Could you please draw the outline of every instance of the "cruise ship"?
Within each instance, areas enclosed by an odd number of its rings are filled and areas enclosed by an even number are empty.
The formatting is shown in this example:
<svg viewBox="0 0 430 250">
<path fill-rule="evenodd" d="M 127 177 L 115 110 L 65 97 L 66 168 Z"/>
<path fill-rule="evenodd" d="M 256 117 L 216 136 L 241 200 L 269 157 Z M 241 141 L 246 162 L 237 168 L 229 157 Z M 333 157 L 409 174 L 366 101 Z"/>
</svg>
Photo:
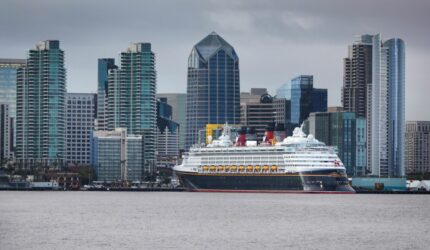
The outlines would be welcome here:
<svg viewBox="0 0 430 250">
<path fill-rule="evenodd" d="M 256 141 L 246 141 L 243 134 L 239 136 L 234 144 L 230 137 L 230 128 L 227 124 L 223 129 L 222 135 L 216 140 L 211 141 L 206 147 L 192 147 L 188 153 L 184 155 L 182 164 L 173 168 L 182 185 L 189 191 L 214 192 L 281 192 L 328 193 L 356 193 L 350 185 L 346 173 L 345 167 L 337 155 L 337 148 L 327 146 L 310 135 L 306 136 L 301 128 L 295 128 L 292 135 L 279 142 L 274 141 L 273 133 L 267 134 L 263 142 L 258 145 Z"/>
</svg>

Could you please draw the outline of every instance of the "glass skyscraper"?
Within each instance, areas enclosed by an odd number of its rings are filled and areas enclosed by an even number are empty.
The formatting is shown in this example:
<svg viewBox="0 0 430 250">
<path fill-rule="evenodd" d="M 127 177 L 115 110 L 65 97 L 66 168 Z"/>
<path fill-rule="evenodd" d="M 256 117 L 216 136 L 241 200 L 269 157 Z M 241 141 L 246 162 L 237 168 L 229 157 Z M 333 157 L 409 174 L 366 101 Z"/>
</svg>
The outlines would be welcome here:
<svg viewBox="0 0 430 250">
<path fill-rule="evenodd" d="M 184 93 L 158 93 L 160 94 L 156 94 L 157 98 L 164 98 L 166 99 L 168 104 L 172 107 L 172 120 L 176 122 L 180 125 L 179 138 L 179 147 L 180 151 L 185 149 L 186 126 L 187 121 L 186 118 L 186 96 L 188 96 Z"/>
<path fill-rule="evenodd" d="M 379 34 L 372 36 L 372 83 L 368 87 L 368 105 L 367 110 L 368 120 L 368 144 L 367 148 L 368 152 L 368 167 L 371 169 L 372 175 L 386 177 L 401 177 L 405 175 L 404 150 L 405 124 L 405 46 L 403 40 L 395 38 L 383 42 Z"/>
<path fill-rule="evenodd" d="M 323 112 L 327 111 L 327 89 L 313 89 L 313 75 L 301 75 L 296 77 L 291 80 L 291 123 L 295 126 L 300 126 L 303 121 L 308 118 L 309 114 L 312 112 Z"/>
<path fill-rule="evenodd" d="M 58 40 L 50 40 L 39 42 L 36 46 L 36 48 L 29 51 L 27 62 L 25 67 L 19 68 L 17 74 L 17 90 L 16 145 L 16 158 L 21 167 L 27 168 L 42 164 L 60 167 L 64 161 L 65 117 L 66 79 L 66 71 L 64 67 L 64 52 L 60 48 L 60 44 Z"/>
<path fill-rule="evenodd" d="M 0 97 L 1 103 L 5 103 L 9 105 L 9 117 L 16 117 L 16 83 L 17 69 L 25 65 L 26 61 L 25 59 L 8 59 L 0 58 Z"/>
<path fill-rule="evenodd" d="M 125 51 L 121 53 L 121 67 L 118 69 L 113 69 L 109 70 L 108 83 L 108 129 L 113 130 L 116 128 L 127 128 L 127 133 L 137 135 L 143 135 L 143 150 L 144 174 L 153 173 L 155 169 L 156 153 L 156 83 L 155 54 L 152 52 L 150 43 L 134 43 Z"/>
<path fill-rule="evenodd" d="M 12 59 L 0 58 L 0 103 L 7 104 L 8 108 L 8 116 L 10 120 L 10 124 L 8 126 L 9 130 L 11 133 L 9 148 L 9 156 L 13 157 L 13 153 L 16 143 L 16 132 L 15 134 L 16 128 L 16 85 L 17 69 L 26 65 L 26 59 Z"/>
<path fill-rule="evenodd" d="M 107 116 L 108 118 L 107 112 L 108 82 L 108 76 L 109 70 L 117 69 L 114 58 L 102 58 L 98 60 L 98 74 L 97 107 L 97 119 L 96 130 L 107 130 Z"/>
<path fill-rule="evenodd" d="M 239 124 L 240 120 L 240 94 L 239 59 L 233 47 L 220 36 L 213 32 L 206 37 L 194 46 L 188 59 L 187 102 L 186 150 L 198 141 L 198 131 L 205 128 L 206 124 L 222 124 L 227 122 L 230 124 Z"/>
</svg>

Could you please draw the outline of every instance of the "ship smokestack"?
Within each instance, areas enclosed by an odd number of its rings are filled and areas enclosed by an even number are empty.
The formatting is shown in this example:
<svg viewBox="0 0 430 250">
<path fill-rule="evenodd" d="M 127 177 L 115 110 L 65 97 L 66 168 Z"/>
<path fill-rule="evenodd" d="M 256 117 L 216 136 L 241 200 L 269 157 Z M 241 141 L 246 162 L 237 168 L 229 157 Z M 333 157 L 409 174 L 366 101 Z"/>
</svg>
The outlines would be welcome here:
<svg viewBox="0 0 430 250">
<path fill-rule="evenodd" d="M 269 123 L 266 128 L 265 134 L 263 142 L 266 143 L 271 144 L 273 143 L 274 135 L 274 123 Z"/>
<path fill-rule="evenodd" d="M 237 141 L 236 142 L 236 146 L 245 146 L 246 144 L 247 137 L 246 139 L 246 137 L 247 127 L 241 127 L 241 131 L 240 129 L 239 134 Z"/>
</svg>

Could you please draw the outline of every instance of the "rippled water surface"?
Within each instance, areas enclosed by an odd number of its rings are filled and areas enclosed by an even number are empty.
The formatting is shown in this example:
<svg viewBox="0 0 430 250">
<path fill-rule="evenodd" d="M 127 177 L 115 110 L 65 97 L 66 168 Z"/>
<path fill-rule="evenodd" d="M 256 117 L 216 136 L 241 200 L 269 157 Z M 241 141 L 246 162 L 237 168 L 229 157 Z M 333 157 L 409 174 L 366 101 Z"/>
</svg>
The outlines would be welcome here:
<svg viewBox="0 0 430 250">
<path fill-rule="evenodd" d="M 0 249 L 195 249 L 430 249 L 430 195 L 378 195 L 276 194 L 245 194 L 165 192 L 25 192 L 1 191 L 0 196 Z"/>
</svg>

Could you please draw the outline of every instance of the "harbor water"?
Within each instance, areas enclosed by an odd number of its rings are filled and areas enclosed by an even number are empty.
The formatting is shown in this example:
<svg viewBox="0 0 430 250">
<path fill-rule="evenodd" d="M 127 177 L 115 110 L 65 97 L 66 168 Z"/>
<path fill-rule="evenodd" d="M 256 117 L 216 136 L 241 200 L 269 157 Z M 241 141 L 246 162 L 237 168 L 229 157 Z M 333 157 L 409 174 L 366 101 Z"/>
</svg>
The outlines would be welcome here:
<svg viewBox="0 0 430 250">
<path fill-rule="evenodd" d="M 430 249 L 430 195 L 360 194 L 341 195 L 319 194 L 263 194 L 221 193 L 157 192 L 76 192 L 44 191 L 38 192 L 0 191 L 0 249 Z"/>
</svg>

